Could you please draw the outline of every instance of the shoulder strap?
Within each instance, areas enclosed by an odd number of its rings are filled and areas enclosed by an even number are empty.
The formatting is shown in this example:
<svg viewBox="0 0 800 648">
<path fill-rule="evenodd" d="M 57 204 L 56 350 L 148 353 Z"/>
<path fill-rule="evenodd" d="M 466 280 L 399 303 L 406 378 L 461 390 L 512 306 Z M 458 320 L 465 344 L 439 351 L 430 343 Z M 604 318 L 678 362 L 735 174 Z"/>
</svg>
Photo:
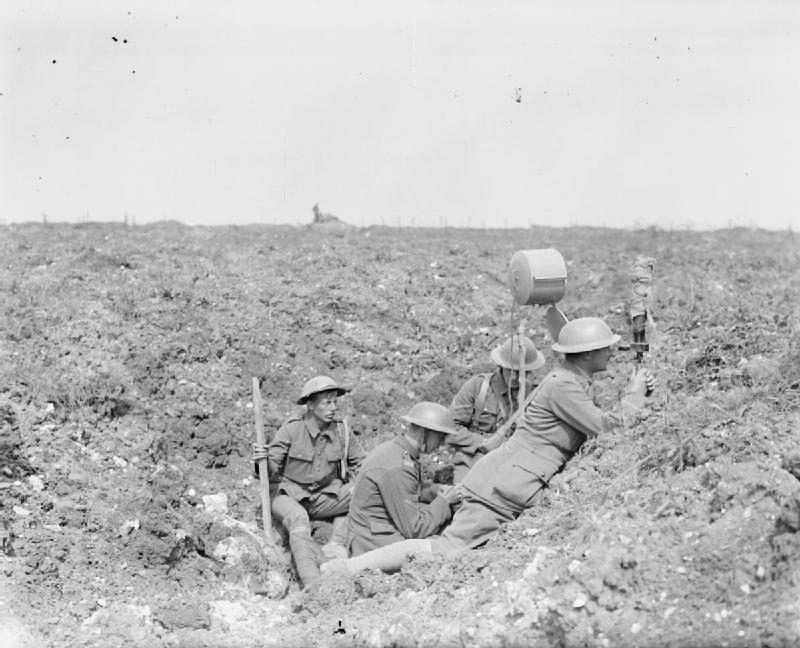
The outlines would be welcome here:
<svg viewBox="0 0 800 648">
<path fill-rule="evenodd" d="M 475 427 L 481 414 L 483 413 L 492 375 L 491 373 L 486 373 L 484 374 L 478 374 L 483 376 L 483 380 L 477 397 L 474 402 L 473 411 L 472 426 Z"/>
<path fill-rule="evenodd" d="M 540 390 L 543 383 L 540 383 L 526 398 L 522 406 L 515 411 L 511 416 L 495 433 L 498 438 L 502 439 L 522 415 L 527 407 Z"/>
</svg>

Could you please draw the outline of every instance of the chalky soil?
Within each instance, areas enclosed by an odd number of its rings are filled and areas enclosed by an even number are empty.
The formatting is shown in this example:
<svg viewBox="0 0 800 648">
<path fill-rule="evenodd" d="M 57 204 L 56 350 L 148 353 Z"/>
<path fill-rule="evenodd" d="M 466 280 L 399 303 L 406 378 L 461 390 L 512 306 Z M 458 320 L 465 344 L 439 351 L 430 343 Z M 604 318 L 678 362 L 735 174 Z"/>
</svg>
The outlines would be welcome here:
<svg viewBox="0 0 800 648">
<path fill-rule="evenodd" d="M 502 231 L 357 229 L 336 222 L 302 227 L 191 228 L 164 223 L 138 227 L 114 225 L 18 225 L 0 230 L 0 291 L 6 296 L 0 312 L 0 628 L 7 645 L 33 647 L 308 646 L 793 646 L 800 643 L 800 324 L 800 256 L 796 240 L 782 233 L 736 230 L 713 233 L 544 229 Z M 261 381 L 265 424 L 269 435 L 294 411 L 298 388 L 311 375 L 327 374 L 354 388 L 340 403 L 368 450 L 400 430 L 399 415 L 421 399 L 447 404 L 464 379 L 489 368 L 489 349 L 510 333 L 511 298 L 506 282 L 507 264 L 515 250 L 551 246 L 559 250 L 568 264 L 567 293 L 559 305 L 567 317 L 600 316 L 629 341 L 630 264 L 639 253 L 656 258 L 653 313 L 659 336 L 643 359 L 660 383 L 647 411 L 623 429 L 587 443 L 534 507 L 479 549 L 453 559 L 416 558 L 395 575 L 371 573 L 325 580 L 314 590 L 299 591 L 281 533 L 276 549 L 265 547 L 260 529 L 260 502 L 249 456 L 253 434 L 252 377 Z M 594 391 L 600 405 L 613 407 L 634 364 L 633 353 L 620 350 Z M 526 306 L 530 334 L 551 361 L 542 312 Z M 448 481 L 447 456 L 426 462 L 427 475 Z M 322 523 L 313 530 L 321 545 L 330 529 Z"/>
</svg>

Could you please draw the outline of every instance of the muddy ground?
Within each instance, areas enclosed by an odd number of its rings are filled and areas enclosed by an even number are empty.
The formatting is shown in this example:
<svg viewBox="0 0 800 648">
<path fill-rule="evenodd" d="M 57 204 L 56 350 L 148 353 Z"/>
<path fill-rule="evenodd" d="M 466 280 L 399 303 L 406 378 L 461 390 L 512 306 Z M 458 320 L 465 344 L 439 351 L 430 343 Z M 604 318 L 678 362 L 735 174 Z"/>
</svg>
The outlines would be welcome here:
<svg viewBox="0 0 800 648">
<path fill-rule="evenodd" d="M 793 233 L 733 230 L 714 233 L 604 230 L 590 228 L 474 231 L 353 228 L 337 223 L 298 227 L 191 228 L 171 222 L 132 228 L 107 224 L 6 226 L 0 237 L 0 643 L 29 647 L 118 646 L 795 646 L 800 640 L 800 244 Z M 311 375 L 324 372 L 354 387 L 341 403 L 367 449 L 400 431 L 398 416 L 422 398 L 447 404 L 464 378 L 487 367 L 488 351 L 526 314 L 531 332 L 552 363 L 540 309 L 512 307 L 505 272 L 514 250 L 556 246 L 568 261 L 568 290 L 561 306 L 568 316 L 600 315 L 627 337 L 628 264 L 638 252 L 656 257 L 657 337 L 645 363 L 657 373 L 660 386 L 643 417 L 587 445 L 553 481 L 539 504 L 481 548 L 454 559 L 414 559 L 397 575 L 369 573 L 327 581 L 311 594 L 298 591 L 288 553 L 264 547 L 260 529 L 259 499 L 248 456 L 253 434 L 251 378 L 260 378 L 269 433 L 291 413 L 300 384 Z M 599 402 L 612 406 L 635 363 L 629 351 L 619 350 L 598 387 Z M 447 475 L 445 456 L 427 465 L 431 475 Z M 323 523 L 315 529 L 320 542 L 329 530 Z"/>
</svg>

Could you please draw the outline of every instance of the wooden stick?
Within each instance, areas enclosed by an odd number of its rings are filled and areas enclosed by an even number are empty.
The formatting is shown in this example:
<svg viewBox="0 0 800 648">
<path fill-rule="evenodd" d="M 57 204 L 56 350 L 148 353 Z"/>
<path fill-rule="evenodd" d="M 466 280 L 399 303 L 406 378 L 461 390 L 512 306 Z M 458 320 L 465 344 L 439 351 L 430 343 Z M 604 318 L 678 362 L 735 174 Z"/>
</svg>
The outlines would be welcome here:
<svg viewBox="0 0 800 648">
<path fill-rule="evenodd" d="M 343 419 L 344 441 L 344 445 L 343 456 L 341 464 L 341 475 L 342 481 L 346 481 L 348 460 L 350 436 L 350 430 L 348 422 L 346 418 Z"/>
<path fill-rule="evenodd" d="M 524 331 L 526 323 L 526 319 L 522 318 L 518 327 L 518 342 L 520 355 L 519 362 L 518 389 L 518 409 L 523 407 L 526 395 L 525 391 L 526 385 L 525 354 L 525 347 L 523 339 Z M 513 359 L 513 345 L 512 343 L 511 356 Z"/>
<path fill-rule="evenodd" d="M 271 507 L 269 489 L 268 462 L 266 458 L 258 459 L 259 477 L 259 488 L 261 499 L 263 519 L 263 525 L 264 537 L 268 545 L 274 545 L 274 539 L 272 535 Z M 261 397 L 259 382 L 258 378 L 253 377 L 252 381 L 253 399 L 253 406 L 255 418 L 256 443 L 262 447 L 266 445 L 266 441 L 263 427 Z"/>
</svg>

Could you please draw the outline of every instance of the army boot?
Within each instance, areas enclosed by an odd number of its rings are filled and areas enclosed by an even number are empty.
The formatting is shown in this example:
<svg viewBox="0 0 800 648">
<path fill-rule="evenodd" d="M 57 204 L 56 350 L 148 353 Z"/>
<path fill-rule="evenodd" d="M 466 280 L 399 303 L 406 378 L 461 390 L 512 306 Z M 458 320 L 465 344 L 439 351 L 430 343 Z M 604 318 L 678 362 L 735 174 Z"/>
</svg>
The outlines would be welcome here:
<svg viewBox="0 0 800 648">
<path fill-rule="evenodd" d="M 319 580 L 320 574 L 316 559 L 315 544 L 311 537 L 310 531 L 303 530 L 293 532 L 289 534 L 289 544 L 298 574 L 299 579 L 305 588 Z"/>
<path fill-rule="evenodd" d="M 346 546 L 348 526 L 348 520 L 347 516 L 340 516 L 333 519 L 333 529 L 328 543 L 322 546 L 322 553 L 328 560 L 341 559 L 345 559 L 349 556 Z"/>
</svg>

